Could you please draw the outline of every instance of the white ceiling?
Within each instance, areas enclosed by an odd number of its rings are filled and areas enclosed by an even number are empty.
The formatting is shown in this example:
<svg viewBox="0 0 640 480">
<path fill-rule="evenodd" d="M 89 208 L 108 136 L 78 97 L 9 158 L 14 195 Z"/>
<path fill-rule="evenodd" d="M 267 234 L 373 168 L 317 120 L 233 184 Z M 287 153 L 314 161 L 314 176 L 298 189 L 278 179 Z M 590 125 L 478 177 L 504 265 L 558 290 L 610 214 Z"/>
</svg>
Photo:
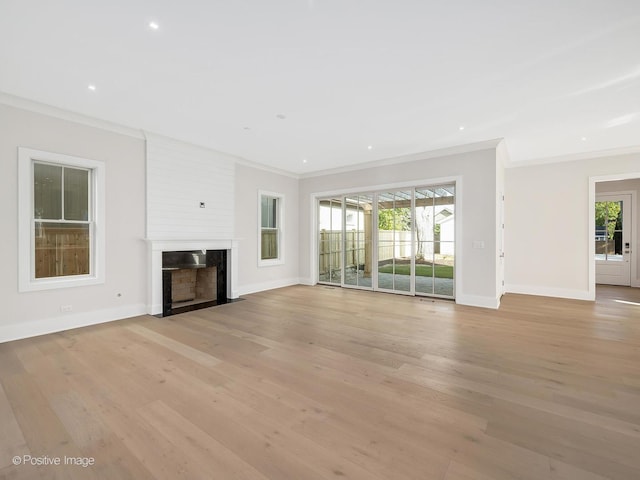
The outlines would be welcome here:
<svg viewBox="0 0 640 480">
<path fill-rule="evenodd" d="M 0 0 L 0 91 L 75 112 L 194 143 L 298 174 L 503 137 L 513 162 L 640 145 L 640 0 L 199 0 L 103 0 Z M 159 30 L 149 29 L 149 21 L 157 21 Z"/>
</svg>

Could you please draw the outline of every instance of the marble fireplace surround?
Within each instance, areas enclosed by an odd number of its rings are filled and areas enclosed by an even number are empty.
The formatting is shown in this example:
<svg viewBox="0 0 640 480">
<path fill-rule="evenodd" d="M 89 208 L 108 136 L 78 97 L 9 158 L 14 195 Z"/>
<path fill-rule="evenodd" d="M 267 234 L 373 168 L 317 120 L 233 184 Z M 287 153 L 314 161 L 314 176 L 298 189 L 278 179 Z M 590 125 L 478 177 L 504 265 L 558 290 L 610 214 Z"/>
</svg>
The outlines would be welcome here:
<svg viewBox="0 0 640 480">
<path fill-rule="evenodd" d="M 204 239 L 192 240 L 181 240 L 147 240 L 148 246 L 148 262 L 149 268 L 147 313 L 154 315 L 162 314 L 163 309 L 162 272 L 162 253 L 166 251 L 211 250 L 227 250 L 227 298 L 232 299 L 238 298 L 237 289 L 238 242 L 234 240 Z"/>
</svg>

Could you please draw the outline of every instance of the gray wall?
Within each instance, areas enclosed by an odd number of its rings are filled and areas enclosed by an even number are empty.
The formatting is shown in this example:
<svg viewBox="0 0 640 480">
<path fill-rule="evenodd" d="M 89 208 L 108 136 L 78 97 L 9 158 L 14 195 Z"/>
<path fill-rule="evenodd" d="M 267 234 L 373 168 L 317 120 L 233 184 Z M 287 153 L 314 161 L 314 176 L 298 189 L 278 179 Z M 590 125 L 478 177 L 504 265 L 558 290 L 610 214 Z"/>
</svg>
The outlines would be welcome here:
<svg viewBox="0 0 640 480">
<path fill-rule="evenodd" d="M 295 178 L 248 166 L 237 164 L 235 173 L 236 235 L 239 259 L 238 272 L 238 287 L 240 295 L 299 283 L 299 224 L 298 180 Z M 271 191 L 285 196 L 284 240 L 284 265 L 258 266 L 258 190 Z"/>
<path fill-rule="evenodd" d="M 462 233 L 462 241 L 457 245 L 456 274 L 459 279 L 456 283 L 456 299 L 458 303 L 494 307 L 498 305 L 497 277 L 496 206 L 496 184 L 500 176 L 496 171 L 496 148 L 486 148 L 477 151 L 433 158 L 426 158 L 416 155 L 409 157 L 403 162 L 305 178 L 300 181 L 300 217 L 299 221 L 300 277 L 306 283 L 313 284 L 317 280 L 313 278 L 311 263 L 316 261 L 311 252 L 313 225 L 313 195 L 319 193 L 368 191 L 384 185 L 411 183 L 418 185 L 425 181 L 451 177 L 461 177 L 461 184 L 457 190 L 458 204 L 456 215 L 458 233 Z M 484 249 L 472 248 L 475 240 L 484 241 Z"/>
<path fill-rule="evenodd" d="M 0 317 L 0 341 L 8 340 L 67 328 L 136 315 L 145 312 L 146 296 L 146 247 L 144 242 L 145 214 L 145 148 L 143 140 L 0 104 L 0 164 L 3 172 L 0 178 L 0 218 L 2 222 L 2 234 L 0 292 L 3 311 Z M 17 195 L 17 150 L 19 146 L 103 161 L 106 165 L 106 284 L 23 293 L 18 293 Z M 73 311 L 61 313 L 60 305 L 72 305 Z"/>
<path fill-rule="evenodd" d="M 640 178 L 640 154 L 631 154 L 585 160 L 525 166 L 506 169 L 506 264 L 505 281 L 509 292 L 533 294 L 590 300 L 594 290 L 589 284 L 590 263 L 594 260 L 589 257 L 589 246 L 592 239 L 589 235 L 589 187 L 590 177 L 637 173 Z"/>
</svg>

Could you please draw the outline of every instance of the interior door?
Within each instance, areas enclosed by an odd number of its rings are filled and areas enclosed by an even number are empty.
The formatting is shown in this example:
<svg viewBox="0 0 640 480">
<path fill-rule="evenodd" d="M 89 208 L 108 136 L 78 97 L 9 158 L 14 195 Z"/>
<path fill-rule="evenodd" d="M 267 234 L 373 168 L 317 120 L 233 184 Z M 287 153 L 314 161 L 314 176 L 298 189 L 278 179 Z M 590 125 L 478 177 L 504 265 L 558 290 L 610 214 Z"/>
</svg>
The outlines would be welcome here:
<svg viewBox="0 0 640 480">
<path fill-rule="evenodd" d="M 630 260 L 631 250 L 631 195 L 625 194 L 617 195 L 597 195 L 595 206 L 595 250 L 596 272 L 596 283 L 612 285 L 630 286 L 630 278 L 631 264 Z"/>
</svg>

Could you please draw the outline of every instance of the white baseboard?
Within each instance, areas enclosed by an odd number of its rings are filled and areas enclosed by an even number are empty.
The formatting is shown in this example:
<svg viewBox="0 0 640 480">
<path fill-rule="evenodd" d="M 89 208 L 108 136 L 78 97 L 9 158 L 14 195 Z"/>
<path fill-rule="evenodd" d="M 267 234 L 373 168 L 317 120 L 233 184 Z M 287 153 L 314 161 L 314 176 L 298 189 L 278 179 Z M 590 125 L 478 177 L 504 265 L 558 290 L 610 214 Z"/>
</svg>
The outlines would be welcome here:
<svg viewBox="0 0 640 480">
<path fill-rule="evenodd" d="M 498 309 L 500 305 L 500 298 L 489 297 L 472 295 L 466 295 L 456 294 L 455 300 L 456 304 L 468 306 L 479 307 L 493 309 Z"/>
<path fill-rule="evenodd" d="M 462 305 L 486 308 L 494 309 L 498 309 L 500 305 L 500 298 L 470 295 L 461 295 L 457 294 L 455 299 L 456 303 Z M 310 278 L 300 278 L 298 283 L 302 285 L 307 285 L 312 286 L 317 285 L 317 282 Z"/>
<path fill-rule="evenodd" d="M 37 320 L 12 325 L 0 326 L 0 343 L 16 340 L 88 326 L 146 314 L 146 305 L 142 304 L 137 304 L 96 311 L 71 314 L 57 317 Z"/>
<path fill-rule="evenodd" d="M 586 290 L 565 289 L 541 286 L 519 285 L 507 284 L 505 287 L 505 293 L 511 293 L 541 296 L 563 298 L 581 300 L 594 301 L 595 297 L 593 293 Z"/>
<path fill-rule="evenodd" d="M 158 315 L 163 313 L 163 305 L 160 303 L 156 304 L 153 304 L 147 307 L 147 308 L 146 312 L 150 315 Z"/>
<path fill-rule="evenodd" d="M 275 280 L 267 282 L 238 286 L 237 290 L 240 296 L 274 289 L 279 288 L 301 284 L 300 279 L 296 277 L 297 278 L 281 279 Z"/>
</svg>

